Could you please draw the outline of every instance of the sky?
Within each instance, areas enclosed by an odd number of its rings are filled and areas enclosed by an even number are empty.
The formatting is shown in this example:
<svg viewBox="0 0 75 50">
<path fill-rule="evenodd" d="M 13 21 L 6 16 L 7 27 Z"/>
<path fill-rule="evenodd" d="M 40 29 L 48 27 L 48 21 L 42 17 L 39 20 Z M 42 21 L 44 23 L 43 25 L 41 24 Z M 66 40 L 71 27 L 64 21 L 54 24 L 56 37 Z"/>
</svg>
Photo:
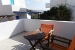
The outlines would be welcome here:
<svg viewBox="0 0 75 50">
<path fill-rule="evenodd" d="M 50 3 L 50 0 L 26 0 L 26 6 L 28 9 L 37 10 L 49 10 L 49 8 L 46 8 L 45 4 L 48 3 Z"/>
</svg>

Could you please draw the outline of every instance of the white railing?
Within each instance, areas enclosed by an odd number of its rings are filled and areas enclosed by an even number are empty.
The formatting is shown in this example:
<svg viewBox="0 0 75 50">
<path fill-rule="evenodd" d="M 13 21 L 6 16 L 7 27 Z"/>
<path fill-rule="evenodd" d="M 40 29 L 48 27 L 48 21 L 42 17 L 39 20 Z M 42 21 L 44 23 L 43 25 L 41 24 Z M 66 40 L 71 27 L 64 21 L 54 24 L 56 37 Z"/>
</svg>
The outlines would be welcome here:
<svg viewBox="0 0 75 50">
<path fill-rule="evenodd" d="M 72 39 L 75 34 L 75 22 L 67 21 L 56 21 L 46 20 L 42 20 L 30 19 L 32 20 L 25 19 L 24 21 L 24 25 L 25 31 L 32 31 L 39 28 L 41 23 L 54 24 L 54 33 L 53 34 L 63 37 L 70 39 Z"/>
<path fill-rule="evenodd" d="M 57 21 L 45 20 L 31 19 L 19 19 L 21 20 L 16 20 L 4 22 L 0 23 L 0 41 L 10 37 L 19 33 L 23 31 L 33 31 L 39 28 L 40 28 L 41 23 L 54 24 L 54 33 L 53 34 L 64 37 L 70 39 L 72 39 L 75 34 L 75 22 L 63 21 Z"/>
<path fill-rule="evenodd" d="M 16 20 L 4 22 L 0 23 L 0 42 L 2 40 L 10 37 L 23 31 L 24 31 L 24 26 L 23 28 L 24 24 L 23 26 L 23 20 L 22 19 L 20 20 Z"/>
</svg>

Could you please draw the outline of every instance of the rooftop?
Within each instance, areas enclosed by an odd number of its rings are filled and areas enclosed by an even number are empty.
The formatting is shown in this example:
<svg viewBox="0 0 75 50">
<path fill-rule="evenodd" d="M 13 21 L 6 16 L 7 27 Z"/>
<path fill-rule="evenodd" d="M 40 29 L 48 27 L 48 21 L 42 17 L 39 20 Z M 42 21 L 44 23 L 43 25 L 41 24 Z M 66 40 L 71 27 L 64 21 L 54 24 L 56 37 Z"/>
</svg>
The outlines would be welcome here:
<svg viewBox="0 0 75 50">
<path fill-rule="evenodd" d="M 60 21 L 46 20 L 30 19 L 21 19 L 19 20 L 14 20 L 5 22 L 1 22 L 0 25 L 0 50 L 29 50 L 31 46 L 29 42 L 27 41 L 29 40 L 27 40 L 23 37 L 26 32 L 23 31 L 33 31 L 39 28 L 41 23 L 52 24 L 54 25 L 54 30 L 53 34 L 56 35 L 67 38 L 67 39 L 71 39 L 71 41 L 75 34 L 75 22 L 73 21 L 68 22 L 70 21 L 62 21 L 64 22 Z M 39 50 L 40 49 L 38 44 L 36 47 L 36 50 Z"/>
</svg>

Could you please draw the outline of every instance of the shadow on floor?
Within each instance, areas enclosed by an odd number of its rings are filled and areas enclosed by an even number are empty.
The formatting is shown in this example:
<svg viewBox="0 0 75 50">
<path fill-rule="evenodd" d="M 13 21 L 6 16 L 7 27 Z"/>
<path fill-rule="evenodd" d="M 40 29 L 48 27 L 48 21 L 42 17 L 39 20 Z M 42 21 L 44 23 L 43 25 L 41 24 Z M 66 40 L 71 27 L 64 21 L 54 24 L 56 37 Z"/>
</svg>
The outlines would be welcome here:
<svg viewBox="0 0 75 50">
<path fill-rule="evenodd" d="M 28 40 L 27 40 L 23 37 L 26 32 L 22 32 L 24 33 L 21 33 L 15 36 L 10 38 L 11 39 L 15 41 L 17 41 L 15 42 L 19 44 L 12 46 L 14 48 L 11 50 L 30 50 L 31 46 Z M 39 43 L 35 48 L 37 49 L 35 50 L 43 50 L 39 47 Z M 32 41 L 33 43 L 34 45 L 34 41 Z"/>
</svg>

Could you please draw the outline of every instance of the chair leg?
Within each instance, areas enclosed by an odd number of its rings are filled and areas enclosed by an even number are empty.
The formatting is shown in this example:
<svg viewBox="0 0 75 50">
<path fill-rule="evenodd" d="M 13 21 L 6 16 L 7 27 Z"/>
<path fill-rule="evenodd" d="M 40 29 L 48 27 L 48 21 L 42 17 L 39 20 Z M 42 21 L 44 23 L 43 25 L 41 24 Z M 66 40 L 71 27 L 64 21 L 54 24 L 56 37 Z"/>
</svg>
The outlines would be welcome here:
<svg viewBox="0 0 75 50">
<path fill-rule="evenodd" d="M 45 50 L 44 47 L 43 50 Z"/>
<path fill-rule="evenodd" d="M 35 48 L 31 49 L 29 50 L 35 50 Z"/>
<path fill-rule="evenodd" d="M 33 50 L 31 49 L 35 50 L 35 49 L 31 41 L 29 40 L 30 43 L 32 47 L 30 50 Z"/>
<path fill-rule="evenodd" d="M 50 45 L 50 35 L 48 35 L 48 48 Z"/>
</svg>

